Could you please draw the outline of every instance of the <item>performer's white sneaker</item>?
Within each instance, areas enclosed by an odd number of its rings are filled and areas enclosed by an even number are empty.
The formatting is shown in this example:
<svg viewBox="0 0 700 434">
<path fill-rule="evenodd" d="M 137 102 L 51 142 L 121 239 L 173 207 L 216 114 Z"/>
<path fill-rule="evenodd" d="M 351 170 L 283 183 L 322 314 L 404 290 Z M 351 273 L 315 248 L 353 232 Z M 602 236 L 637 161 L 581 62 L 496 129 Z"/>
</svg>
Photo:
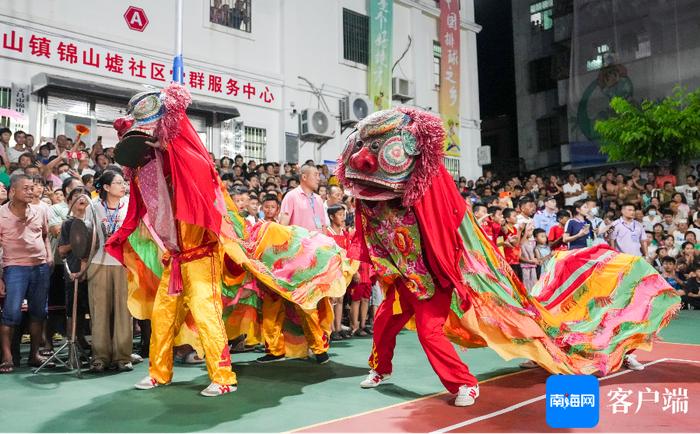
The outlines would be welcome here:
<svg viewBox="0 0 700 434">
<path fill-rule="evenodd" d="M 472 386 L 468 386 L 464 385 L 459 388 L 458 394 L 455 399 L 454 405 L 458 407 L 464 407 L 474 405 L 475 401 L 479 396 L 479 385 Z"/>
<path fill-rule="evenodd" d="M 391 377 L 391 374 L 382 375 L 373 370 L 370 370 L 367 378 L 360 383 L 360 387 L 365 389 L 370 388 L 374 388 L 378 386 L 383 382 L 387 380 Z"/>
<path fill-rule="evenodd" d="M 162 384 L 158 383 L 157 380 L 149 376 L 146 376 L 139 382 L 134 385 L 135 388 L 141 390 L 149 390 L 160 386 L 164 384 Z M 166 385 L 168 384 L 170 383 L 166 383 Z"/>
<path fill-rule="evenodd" d="M 201 396 L 212 397 L 223 395 L 229 393 L 235 392 L 237 389 L 237 385 L 221 385 L 217 383 L 212 382 L 209 386 L 200 392 Z"/>
<path fill-rule="evenodd" d="M 635 355 L 631 354 L 629 354 L 624 357 L 623 365 L 627 368 L 631 370 L 639 371 L 644 370 L 645 366 L 638 361 Z"/>
</svg>

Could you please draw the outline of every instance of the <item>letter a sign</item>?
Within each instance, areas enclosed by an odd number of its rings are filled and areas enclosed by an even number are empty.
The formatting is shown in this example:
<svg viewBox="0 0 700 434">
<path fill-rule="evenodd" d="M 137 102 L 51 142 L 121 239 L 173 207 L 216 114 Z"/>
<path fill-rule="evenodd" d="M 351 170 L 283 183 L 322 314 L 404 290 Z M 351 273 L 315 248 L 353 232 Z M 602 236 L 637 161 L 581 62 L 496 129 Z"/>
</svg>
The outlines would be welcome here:
<svg viewBox="0 0 700 434">
<path fill-rule="evenodd" d="M 143 9 L 134 6 L 130 6 L 127 10 L 124 15 L 124 17 L 129 28 L 136 31 L 143 32 L 149 22 L 147 17 Z"/>
</svg>

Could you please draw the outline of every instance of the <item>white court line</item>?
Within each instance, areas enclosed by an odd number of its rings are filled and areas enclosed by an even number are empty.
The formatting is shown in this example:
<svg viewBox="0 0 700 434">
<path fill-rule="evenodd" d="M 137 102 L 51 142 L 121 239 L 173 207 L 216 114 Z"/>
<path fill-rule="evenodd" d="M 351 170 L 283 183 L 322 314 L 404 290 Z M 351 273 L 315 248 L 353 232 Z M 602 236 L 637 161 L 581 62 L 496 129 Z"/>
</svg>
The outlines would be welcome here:
<svg viewBox="0 0 700 434">
<path fill-rule="evenodd" d="M 474 424 L 518 409 L 528 405 L 542 400 L 546 398 L 546 395 L 541 395 L 536 397 L 487 414 L 480 416 L 443 428 L 431 432 L 431 434 L 438 433 L 445 433 L 455 429 Z M 642 365 L 646 367 L 666 361 L 674 361 L 692 363 L 700 363 L 700 361 L 670 358 L 662 358 Z M 639 371 L 625 370 L 599 378 L 599 380 L 604 380 L 617 377 L 623 375 L 633 372 L 637 372 Z"/>
</svg>

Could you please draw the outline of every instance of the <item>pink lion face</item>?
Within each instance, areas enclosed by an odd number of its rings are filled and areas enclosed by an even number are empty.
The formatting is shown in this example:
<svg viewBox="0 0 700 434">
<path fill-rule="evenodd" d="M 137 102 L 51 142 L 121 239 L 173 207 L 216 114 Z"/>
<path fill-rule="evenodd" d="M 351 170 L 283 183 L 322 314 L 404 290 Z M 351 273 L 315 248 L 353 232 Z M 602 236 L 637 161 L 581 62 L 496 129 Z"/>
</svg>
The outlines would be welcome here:
<svg viewBox="0 0 700 434">
<path fill-rule="evenodd" d="M 399 108 L 375 112 L 357 124 L 356 129 L 347 139 L 346 146 L 339 159 L 336 173 L 342 182 L 353 189 L 353 193 L 356 198 L 375 201 L 381 201 L 403 196 L 404 203 L 412 202 L 420 195 L 431 176 L 436 173 L 443 156 L 444 132 L 441 119 L 430 113 L 411 108 Z"/>
<path fill-rule="evenodd" d="M 374 113 L 358 124 L 356 129 L 347 140 L 346 147 L 340 157 L 345 171 L 344 177 L 347 182 L 352 184 L 355 192 L 360 198 L 372 200 L 384 200 L 388 198 L 400 196 L 406 190 L 406 184 L 413 170 L 416 160 L 417 150 L 415 137 L 408 130 L 404 129 L 411 119 L 408 115 L 394 110 L 387 110 Z"/>
</svg>

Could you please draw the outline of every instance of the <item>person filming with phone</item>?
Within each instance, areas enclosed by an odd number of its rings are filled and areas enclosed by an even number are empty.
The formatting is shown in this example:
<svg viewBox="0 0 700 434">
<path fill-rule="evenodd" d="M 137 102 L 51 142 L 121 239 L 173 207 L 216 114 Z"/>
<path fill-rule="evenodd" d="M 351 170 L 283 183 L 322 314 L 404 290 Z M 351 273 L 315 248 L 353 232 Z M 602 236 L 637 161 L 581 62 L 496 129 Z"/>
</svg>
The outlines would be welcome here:
<svg viewBox="0 0 700 434">
<path fill-rule="evenodd" d="M 588 213 L 588 206 L 585 200 L 579 200 L 574 203 L 574 214 L 572 219 L 568 220 L 564 229 L 563 242 L 568 244 L 568 248 L 569 250 L 573 249 L 584 248 L 592 244 L 593 238 L 593 234 L 591 222 L 585 217 Z"/>
</svg>

